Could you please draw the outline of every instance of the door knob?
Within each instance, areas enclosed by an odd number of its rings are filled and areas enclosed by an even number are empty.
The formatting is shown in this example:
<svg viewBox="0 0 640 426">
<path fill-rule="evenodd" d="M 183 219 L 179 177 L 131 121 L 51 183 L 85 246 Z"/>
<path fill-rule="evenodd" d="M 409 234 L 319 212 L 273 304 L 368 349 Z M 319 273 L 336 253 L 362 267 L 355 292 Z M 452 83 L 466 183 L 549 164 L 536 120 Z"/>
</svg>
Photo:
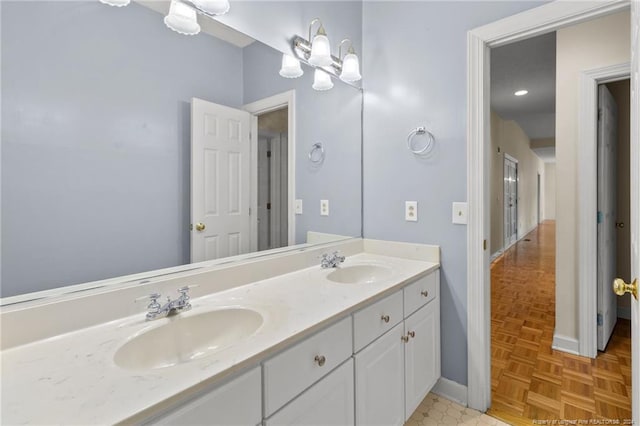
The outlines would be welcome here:
<svg viewBox="0 0 640 426">
<path fill-rule="evenodd" d="M 625 283 L 623 279 L 618 278 L 614 280 L 613 286 L 613 290 L 618 296 L 622 296 L 626 293 L 631 293 L 637 301 L 638 297 L 638 284 L 636 279 L 630 284 Z"/>
<path fill-rule="evenodd" d="M 206 225 L 200 222 L 198 223 L 197 223 L 195 227 L 197 231 L 204 231 L 206 229 Z"/>
<path fill-rule="evenodd" d="M 625 227 L 623 226 L 625 226 L 623 222 L 617 222 L 615 223 L 616 227 L 621 229 Z"/>
</svg>

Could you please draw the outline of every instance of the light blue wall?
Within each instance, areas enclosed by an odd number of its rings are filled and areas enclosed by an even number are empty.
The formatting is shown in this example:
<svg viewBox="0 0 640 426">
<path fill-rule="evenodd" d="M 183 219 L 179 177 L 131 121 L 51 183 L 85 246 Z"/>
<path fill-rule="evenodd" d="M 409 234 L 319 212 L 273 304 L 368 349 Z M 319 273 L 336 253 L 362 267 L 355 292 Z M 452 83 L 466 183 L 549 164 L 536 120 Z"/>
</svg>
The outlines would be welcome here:
<svg viewBox="0 0 640 426">
<path fill-rule="evenodd" d="M 303 64 L 304 75 L 296 79 L 281 78 L 278 73 L 283 55 L 261 43 L 255 43 L 243 49 L 244 91 L 244 102 L 248 103 L 293 89 L 296 97 L 296 198 L 303 199 L 304 215 L 296 215 L 296 243 L 306 242 L 306 231 L 324 232 L 350 236 L 361 236 L 361 112 L 362 98 L 361 91 L 339 81 L 334 81 L 334 88 L 328 91 L 319 92 L 312 89 L 313 70 Z M 323 164 L 316 166 L 309 162 L 308 155 L 312 145 L 320 141 L 325 148 L 326 158 Z M 329 199 L 330 216 L 320 216 L 320 199 Z"/>
<path fill-rule="evenodd" d="M 365 109 L 364 113 L 364 237 L 441 245 L 442 265 L 441 281 L 442 359 L 442 376 L 462 384 L 467 384 L 466 305 L 466 226 L 451 224 L 451 202 L 466 200 L 466 34 L 468 30 L 541 4 L 537 2 L 460 2 L 456 1 L 388 2 L 365 2 L 363 16 Z M 406 148 L 406 136 L 411 129 L 425 124 L 434 134 L 437 140 L 434 155 L 428 159 L 415 158 Z M 419 222 L 404 222 L 404 200 L 417 200 L 419 204 Z"/>
<path fill-rule="evenodd" d="M 194 37 L 185 37 L 166 29 L 161 15 L 134 3 L 123 9 L 105 6 L 96 1 L 68 2 L 2 2 L 2 297 L 11 295 L 187 263 L 189 259 L 190 151 L 190 99 L 195 96 L 230 106 L 242 106 L 242 50 L 204 34 Z"/>
</svg>

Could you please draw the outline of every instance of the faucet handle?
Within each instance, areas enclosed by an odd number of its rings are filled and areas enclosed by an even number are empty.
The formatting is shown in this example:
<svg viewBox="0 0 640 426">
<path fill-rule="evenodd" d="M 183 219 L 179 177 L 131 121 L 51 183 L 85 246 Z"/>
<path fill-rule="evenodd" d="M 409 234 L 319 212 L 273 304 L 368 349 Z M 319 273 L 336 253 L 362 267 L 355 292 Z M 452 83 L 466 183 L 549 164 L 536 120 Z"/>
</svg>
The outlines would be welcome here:
<svg viewBox="0 0 640 426">
<path fill-rule="evenodd" d="M 147 305 L 147 309 L 152 310 L 157 312 L 161 309 L 161 305 L 158 301 L 162 294 L 155 292 L 148 295 L 137 298 L 133 301 L 137 303 L 144 300 L 150 300 L 150 302 L 148 306 Z"/>
<path fill-rule="evenodd" d="M 189 290 L 192 288 L 199 287 L 199 285 L 194 284 L 192 285 L 188 285 L 181 287 L 177 289 L 178 293 L 180 293 L 181 297 L 184 297 L 189 298 Z"/>
</svg>

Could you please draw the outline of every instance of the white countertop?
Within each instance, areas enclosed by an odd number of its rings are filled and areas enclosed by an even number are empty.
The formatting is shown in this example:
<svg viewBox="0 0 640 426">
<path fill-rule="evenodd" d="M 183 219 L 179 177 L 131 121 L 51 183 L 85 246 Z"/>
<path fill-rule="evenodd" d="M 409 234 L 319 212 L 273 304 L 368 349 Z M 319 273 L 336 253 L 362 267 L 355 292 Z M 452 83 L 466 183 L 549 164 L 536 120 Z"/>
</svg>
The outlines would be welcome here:
<svg viewBox="0 0 640 426">
<path fill-rule="evenodd" d="M 192 315 L 225 307 L 241 307 L 256 310 L 264 316 L 264 323 L 252 337 L 206 357 L 168 368 L 136 371 L 122 369 L 113 363 L 114 353 L 132 336 L 144 330 L 159 326 L 171 320 L 166 318 L 146 322 L 143 313 L 2 351 L 2 424 L 110 424 L 137 420 L 156 411 L 166 405 L 167 401 L 185 397 L 234 373 L 257 364 L 262 360 L 291 344 L 402 286 L 411 280 L 438 268 L 440 264 L 365 253 L 361 253 L 347 258 L 344 264 L 377 263 L 391 266 L 393 274 L 373 284 L 337 284 L 324 278 L 332 271 L 316 266 L 191 300 L 193 309 L 176 317 Z"/>
</svg>

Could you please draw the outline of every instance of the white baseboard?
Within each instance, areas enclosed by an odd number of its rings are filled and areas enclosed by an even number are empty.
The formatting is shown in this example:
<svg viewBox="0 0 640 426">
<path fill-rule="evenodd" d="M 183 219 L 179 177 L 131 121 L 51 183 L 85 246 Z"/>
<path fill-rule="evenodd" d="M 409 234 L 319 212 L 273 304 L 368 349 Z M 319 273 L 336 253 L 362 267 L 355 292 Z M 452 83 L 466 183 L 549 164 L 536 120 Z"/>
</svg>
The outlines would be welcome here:
<svg viewBox="0 0 640 426">
<path fill-rule="evenodd" d="M 491 255 L 490 261 L 492 262 L 497 259 L 497 258 L 503 254 L 503 250 L 498 250 L 497 252 Z"/>
<path fill-rule="evenodd" d="M 431 392 L 450 400 L 458 403 L 466 407 L 468 399 L 467 398 L 467 386 L 463 385 L 451 380 L 447 379 L 443 377 L 440 377 Z"/>
<path fill-rule="evenodd" d="M 576 355 L 580 355 L 579 350 L 579 343 L 577 339 L 566 336 L 560 335 L 554 333 L 553 341 L 552 346 L 553 349 L 569 353 Z"/>
<path fill-rule="evenodd" d="M 631 308 L 629 307 L 619 307 L 618 305 L 617 310 L 617 317 L 620 318 L 624 319 L 631 320 Z"/>
</svg>

